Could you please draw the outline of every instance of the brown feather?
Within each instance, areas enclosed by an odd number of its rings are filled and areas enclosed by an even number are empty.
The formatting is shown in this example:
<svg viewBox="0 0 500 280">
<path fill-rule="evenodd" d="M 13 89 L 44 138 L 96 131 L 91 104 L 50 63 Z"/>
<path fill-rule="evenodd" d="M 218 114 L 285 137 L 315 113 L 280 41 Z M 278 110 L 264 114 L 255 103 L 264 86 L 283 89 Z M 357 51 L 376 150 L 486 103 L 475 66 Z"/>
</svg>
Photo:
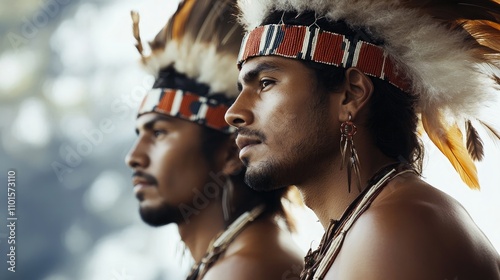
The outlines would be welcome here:
<svg viewBox="0 0 500 280">
<path fill-rule="evenodd" d="M 492 22 L 482 21 L 473 21 L 475 22 L 470 21 L 463 24 L 464 29 L 469 32 L 469 33 L 477 42 L 479 44 L 489 49 L 489 53 L 498 53 L 500 50 L 500 25 Z"/>
<path fill-rule="evenodd" d="M 235 16 L 237 13 L 233 0 L 184 0 L 180 5 L 178 9 L 165 26 L 150 44 L 152 50 L 163 50 L 170 40 L 179 40 L 182 38 L 191 38 L 193 42 L 214 44 L 217 48 L 217 51 L 227 51 L 233 53 L 237 53 L 240 47 L 243 31 L 242 27 L 237 22 Z"/>
<path fill-rule="evenodd" d="M 140 37 L 140 32 L 139 25 L 140 17 L 139 13 L 135 11 L 131 11 L 131 15 L 133 23 L 133 35 L 136 40 L 136 44 L 135 45 L 137 49 L 141 56 L 141 58 L 144 62 L 144 51 L 141 38 Z"/>
<path fill-rule="evenodd" d="M 441 123 L 439 115 L 434 114 L 428 119 L 424 114 L 422 117 L 422 123 L 426 132 L 431 140 L 448 159 L 460 176 L 463 181 L 472 189 L 480 189 L 476 168 L 473 161 L 467 151 L 463 143 L 463 137 L 461 132 L 457 125 L 450 126 L 446 131 L 442 123 Z"/>
<path fill-rule="evenodd" d="M 492 75 L 492 79 L 498 84 L 500 85 L 500 77 L 496 75 Z"/>
<path fill-rule="evenodd" d="M 466 20 L 483 20 L 498 21 L 500 18 L 500 5 L 497 1 L 487 0 L 406 0 L 402 3 L 408 7 L 421 9 L 421 10 L 437 19 L 445 21 Z"/>
<path fill-rule="evenodd" d="M 483 143 L 477 131 L 472 125 L 471 121 L 467 119 L 466 125 L 467 139 L 466 137 L 467 149 L 468 151 L 473 160 L 477 161 L 481 161 L 483 158 L 484 154 Z"/>
</svg>

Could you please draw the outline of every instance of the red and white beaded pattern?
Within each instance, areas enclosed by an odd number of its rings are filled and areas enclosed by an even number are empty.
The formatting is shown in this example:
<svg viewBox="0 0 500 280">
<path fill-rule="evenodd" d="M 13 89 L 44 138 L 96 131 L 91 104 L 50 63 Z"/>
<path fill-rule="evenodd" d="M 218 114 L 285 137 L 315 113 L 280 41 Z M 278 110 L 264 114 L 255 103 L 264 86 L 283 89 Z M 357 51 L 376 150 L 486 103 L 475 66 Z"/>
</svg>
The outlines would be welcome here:
<svg viewBox="0 0 500 280">
<path fill-rule="evenodd" d="M 243 40 L 238 59 L 239 68 L 249 58 L 257 56 L 275 55 L 284 57 L 311 61 L 345 68 L 356 67 L 366 74 L 387 81 L 398 88 L 409 93 L 410 86 L 408 82 L 396 72 L 393 61 L 382 48 L 373 44 L 359 40 L 354 42 L 350 40 L 344 35 L 322 30 L 315 26 L 306 26 L 275 24 L 271 24 L 258 27 L 246 34 Z M 351 48 L 351 44 L 355 44 L 355 47 Z"/>
<path fill-rule="evenodd" d="M 196 123 L 201 124 L 213 129 L 219 130 L 225 133 L 231 133 L 235 130 L 226 123 L 224 116 L 229 107 L 221 103 L 214 99 L 209 97 L 200 96 L 191 92 L 185 91 L 179 89 L 159 88 L 155 88 L 147 93 L 139 109 L 138 115 L 153 112 L 159 113 L 188 120 Z"/>
</svg>

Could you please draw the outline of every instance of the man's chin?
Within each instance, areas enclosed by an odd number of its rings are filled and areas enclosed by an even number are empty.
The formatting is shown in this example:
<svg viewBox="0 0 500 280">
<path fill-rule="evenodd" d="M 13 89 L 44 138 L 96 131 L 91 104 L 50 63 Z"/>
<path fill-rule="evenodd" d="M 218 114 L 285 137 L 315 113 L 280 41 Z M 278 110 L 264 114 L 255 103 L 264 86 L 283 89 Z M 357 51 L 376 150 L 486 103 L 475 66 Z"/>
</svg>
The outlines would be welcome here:
<svg viewBox="0 0 500 280">
<path fill-rule="evenodd" d="M 274 175 L 270 167 L 267 165 L 262 168 L 258 168 L 258 171 L 252 168 L 248 168 L 245 175 L 245 183 L 253 189 L 253 190 L 262 192 L 267 191 L 271 191 L 285 187 L 276 182 L 273 176 Z"/>
<path fill-rule="evenodd" d="M 182 219 L 181 213 L 177 207 L 174 207 L 163 205 L 159 207 L 140 206 L 139 211 L 142 220 L 148 225 L 156 227 L 166 225 L 172 223 L 179 224 Z"/>
</svg>

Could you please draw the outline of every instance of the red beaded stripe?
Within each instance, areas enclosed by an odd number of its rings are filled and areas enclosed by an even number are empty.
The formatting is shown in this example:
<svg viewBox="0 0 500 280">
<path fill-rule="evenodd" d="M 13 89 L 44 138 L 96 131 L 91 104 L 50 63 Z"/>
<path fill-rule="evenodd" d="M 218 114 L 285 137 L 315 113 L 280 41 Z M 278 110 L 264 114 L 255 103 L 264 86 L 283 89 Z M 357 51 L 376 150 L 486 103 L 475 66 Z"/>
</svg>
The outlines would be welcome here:
<svg viewBox="0 0 500 280">
<path fill-rule="evenodd" d="M 324 63 L 338 66 L 342 63 L 342 59 L 344 55 L 345 50 L 342 49 L 342 44 L 344 36 L 337 34 L 326 32 L 320 32 L 318 36 L 317 45 L 313 58 L 313 61 L 323 62 Z M 336 51 L 332 51 L 331 49 L 327 48 L 317 47 L 319 46 L 332 46 L 330 47 Z"/>
<path fill-rule="evenodd" d="M 187 91 L 183 97 L 179 111 L 179 116 L 187 119 L 191 118 L 192 115 L 195 115 L 191 110 L 190 106 L 199 100 L 199 96 L 188 92 Z"/>
<path fill-rule="evenodd" d="M 214 100 L 210 100 L 210 97 L 205 97 L 189 92 L 173 89 L 160 89 L 162 94 L 160 95 L 159 100 L 148 100 L 157 96 L 157 89 L 154 89 L 146 95 L 139 110 L 140 114 L 151 112 L 155 112 L 175 117 L 177 117 L 197 123 L 202 123 L 206 126 L 226 133 L 235 131 L 225 121 L 224 116 L 229 107 L 223 104 L 219 104 Z M 208 107 L 204 115 L 198 116 L 198 112 L 193 112 L 195 105 L 200 108 L 204 106 Z M 175 99 L 178 94 L 182 94 L 182 98 L 178 111 L 174 106 Z M 148 103 L 149 108 L 144 108 Z M 175 115 L 173 111 L 179 112 Z"/>
<path fill-rule="evenodd" d="M 165 112 L 171 113 L 173 104 L 175 98 L 176 92 L 176 90 L 172 89 L 164 89 L 163 92 L 164 96 L 161 99 L 158 105 L 158 109 L 159 109 Z"/>
<path fill-rule="evenodd" d="M 260 44 L 261 38 L 264 32 L 264 28 L 260 28 L 255 30 L 255 32 L 250 33 L 248 37 L 244 39 L 246 39 L 246 45 L 248 46 L 243 54 L 244 57 L 254 56 L 254 55 L 259 53 Z"/>
<path fill-rule="evenodd" d="M 409 92 L 410 84 L 404 78 L 396 72 L 393 61 L 385 52 L 381 47 L 362 41 L 353 42 L 346 39 L 344 35 L 326 31 L 316 28 L 314 29 L 317 34 L 316 43 L 313 47 L 311 60 L 319 63 L 344 67 L 351 67 L 351 65 L 343 65 L 343 58 L 347 57 L 345 46 L 346 42 L 352 44 L 356 44 L 357 49 L 354 54 L 349 54 L 353 62 L 352 66 L 358 68 L 366 74 L 387 81 L 405 92 Z M 298 55 L 303 51 L 304 40 L 309 36 L 313 36 L 312 27 L 291 25 L 267 25 L 258 27 L 246 35 L 243 41 L 238 61 L 239 68 L 244 61 L 251 57 L 264 55 L 274 55 L 286 57 L 303 59 L 305 54 Z M 278 41 L 278 45 L 275 49 L 270 49 L 271 46 L 264 50 L 265 43 L 274 43 L 273 39 Z M 276 31 L 278 28 L 281 30 L 278 37 Z M 270 32 L 274 29 L 274 35 Z"/>
<path fill-rule="evenodd" d="M 373 45 L 363 42 L 360 48 L 357 64 L 353 64 L 353 66 L 358 68 L 366 74 L 372 76 L 383 79 L 382 74 L 382 66 L 383 68 L 385 58 L 383 50 Z"/>
<path fill-rule="evenodd" d="M 279 46 L 276 50 L 276 52 L 284 55 L 290 57 L 296 57 L 298 53 L 302 50 L 303 39 L 305 38 L 306 30 L 303 28 L 299 28 L 296 26 L 287 26 L 283 28 L 284 33 L 282 41 Z M 299 41 L 302 37 L 302 42 L 297 42 L 298 39 Z"/>
</svg>

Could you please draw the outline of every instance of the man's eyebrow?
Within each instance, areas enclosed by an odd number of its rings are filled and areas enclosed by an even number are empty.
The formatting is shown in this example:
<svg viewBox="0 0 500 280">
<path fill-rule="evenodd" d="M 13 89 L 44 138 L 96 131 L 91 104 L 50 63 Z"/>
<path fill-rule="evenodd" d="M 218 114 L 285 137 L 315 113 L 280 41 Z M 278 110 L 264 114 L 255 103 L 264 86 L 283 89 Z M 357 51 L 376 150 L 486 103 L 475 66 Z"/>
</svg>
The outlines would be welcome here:
<svg viewBox="0 0 500 280">
<path fill-rule="evenodd" d="M 255 67 L 244 74 L 242 78 L 243 82 L 246 84 L 250 83 L 256 79 L 261 73 L 261 72 L 272 71 L 280 70 L 281 69 L 277 64 L 268 62 L 264 62 L 260 63 Z M 239 80 L 238 83 L 238 90 L 241 91 L 242 89 L 242 84 Z"/>
<path fill-rule="evenodd" d="M 145 130 L 151 130 L 155 124 L 159 121 L 163 121 L 172 122 L 173 120 L 173 118 L 163 115 L 159 114 L 157 115 L 156 115 L 151 119 L 144 123 L 139 127 L 141 127 Z M 138 136 L 139 133 L 139 129 L 140 128 L 136 127 L 135 131 Z"/>
</svg>

